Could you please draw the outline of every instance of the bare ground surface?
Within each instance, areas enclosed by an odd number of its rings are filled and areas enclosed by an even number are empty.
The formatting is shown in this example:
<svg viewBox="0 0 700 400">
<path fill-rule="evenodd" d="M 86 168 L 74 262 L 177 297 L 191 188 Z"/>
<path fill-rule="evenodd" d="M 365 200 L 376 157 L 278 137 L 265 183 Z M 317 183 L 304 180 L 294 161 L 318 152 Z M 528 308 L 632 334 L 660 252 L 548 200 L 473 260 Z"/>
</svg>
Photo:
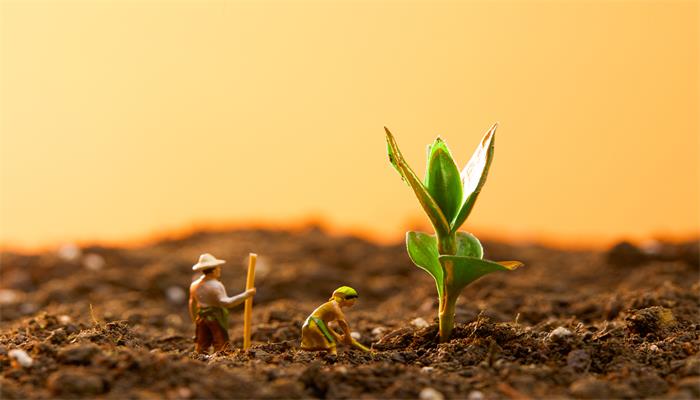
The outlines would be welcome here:
<svg viewBox="0 0 700 400">
<path fill-rule="evenodd" d="M 435 341 L 437 302 L 433 280 L 409 261 L 403 245 L 381 246 L 353 237 L 332 237 L 313 227 L 300 232 L 255 230 L 196 234 L 181 240 L 164 241 L 147 247 L 127 249 L 94 247 L 81 249 L 83 255 L 71 260 L 53 253 L 27 255 L 4 253 L 1 260 L 0 398 L 96 397 L 113 398 L 410 398 L 526 399 L 531 398 L 700 398 L 700 291 L 697 242 L 678 245 L 658 244 L 642 250 L 623 243 L 607 252 L 557 250 L 536 246 L 484 243 L 487 259 L 524 261 L 526 266 L 514 272 L 488 275 L 464 290 L 455 319 L 458 323 L 451 341 L 440 345 Z M 190 268 L 201 252 L 209 252 L 227 260 L 222 279 L 231 294 L 244 290 L 246 256 L 251 250 L 260 254 L 254 313 L 253 346 L 249 352 L 234 350 L 209 356 L 193 354 L 193 327 L 186 312 L 187 289 L 193 277 Z M 352 285 L 361 293 L 358 305 L 346 314 L 360 341 L 375 348 L 371 355 L 347 349 L 336 358 L 298 350 L 300 327 L 305 317 L 339 285 Z M 230 333 L 236 347 L 241 348 L 242 307 L 232 311 Z M 31 367 L 21 367 L 9 354 L 13 349 L 23 349 L 32 359 Z"/>
</svg>

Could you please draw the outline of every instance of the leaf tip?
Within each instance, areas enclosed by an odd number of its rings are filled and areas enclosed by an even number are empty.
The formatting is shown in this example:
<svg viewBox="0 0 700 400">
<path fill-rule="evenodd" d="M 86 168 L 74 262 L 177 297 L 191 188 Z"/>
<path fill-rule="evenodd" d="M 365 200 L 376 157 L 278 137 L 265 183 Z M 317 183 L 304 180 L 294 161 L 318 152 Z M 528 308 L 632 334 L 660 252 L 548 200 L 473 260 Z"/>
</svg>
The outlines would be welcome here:
<svg viewBox="0 0 700 400">
<path fill-rule="evenodd" d="M 492 142 L 495 135 L 496 130 L 500 124 L 497 122 L 492 125 L 492 126 L 487 132 L 484 136 L 481 143 L 481 146 L 484 147 L 488 145 L 490 140 Z"/>
<path fill-rule="evenodd" d="M 519 261 L 499 261 L 497 263 L 510 270 L 514 270 L 524 266 L 524 263 L 523 263 Z"/>
</svg>

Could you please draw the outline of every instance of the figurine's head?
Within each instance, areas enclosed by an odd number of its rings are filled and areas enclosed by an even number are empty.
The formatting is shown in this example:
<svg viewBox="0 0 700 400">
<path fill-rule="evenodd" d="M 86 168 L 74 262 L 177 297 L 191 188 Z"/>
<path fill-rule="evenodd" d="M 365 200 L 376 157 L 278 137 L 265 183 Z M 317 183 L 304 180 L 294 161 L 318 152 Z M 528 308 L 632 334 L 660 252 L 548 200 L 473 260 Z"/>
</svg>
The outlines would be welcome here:
<svg viewBox="0 0 700 400">
<path fill-rule="evenodd" d="M 205 253 L 200 256 L 197 264 L 192 267 L 193 271 L 199 271 L 203 272 L 206 276 L 211 277 L 217 280 L 221 275 L 221 269 L 220 265 L 224 264 L 227 261 L 216 259 L 212 254 Z"/>
<path fill-rule="evenodd" d="M 348 286 L 341 286 L 333 292 L 331 299 L 337 301 L 341 307 L 352 307 L 355 303 L 358 296 L 358 292 L 354 289 Z"/>
<path fill-rule="evenodd" d="M 215 279 L 219 279 L 221 275 L 221 267 L 217 266 L 218 267 L 208 268 L 202 271 L 204 275 L 210 278 Z"/>
</svg>

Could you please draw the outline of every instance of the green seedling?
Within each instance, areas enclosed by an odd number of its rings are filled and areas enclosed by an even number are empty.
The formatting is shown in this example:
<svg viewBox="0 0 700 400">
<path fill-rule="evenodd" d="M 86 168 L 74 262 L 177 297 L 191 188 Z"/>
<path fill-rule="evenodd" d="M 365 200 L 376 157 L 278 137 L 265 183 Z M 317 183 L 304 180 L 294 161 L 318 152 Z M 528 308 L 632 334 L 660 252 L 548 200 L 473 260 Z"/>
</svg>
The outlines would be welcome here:
<svg viewBox="0 0 700 400">
<path fill-rule="evenodd" d="M 428 148 L 428 158 L 425 178 L 422 182 L 403 158 L 395 139 L 389 130 L 385 128 L 390 162 L 414 192 L 435 230 L 435 235 L 418 232 L 407 232 L 406 241 L 409 256 L 414 263 L 433 277 L 435 281 L 439 298 L 439 333 L 441 343 L 449 340 L 454 324 L 455 304 L 463 288 L 482 276 L 495 271 L 510 271 L 524 265 L 517 261 L 502 261 L 496 262 L 483 259 L 483 249 L 479 240 L 472 233 L 457 231 L 466 221 L 485 182 L 494 152 L 494 138 L 497 125 L 494 125 L 484 136 L 468 163 L 460 173 L 445 142 L 439 136 Z"/>
</svg>

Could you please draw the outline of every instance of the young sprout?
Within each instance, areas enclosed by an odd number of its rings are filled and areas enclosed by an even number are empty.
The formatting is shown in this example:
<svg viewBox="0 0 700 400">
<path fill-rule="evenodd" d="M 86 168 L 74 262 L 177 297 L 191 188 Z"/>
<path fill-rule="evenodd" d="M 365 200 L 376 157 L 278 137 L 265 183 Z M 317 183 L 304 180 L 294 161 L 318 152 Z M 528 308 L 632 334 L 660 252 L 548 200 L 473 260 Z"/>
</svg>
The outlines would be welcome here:
<svg viewBox="0 0 700 400">
<path fill-rule="evenodd" d="M 482 276 L 495 271 L 505 271 L 514 270 L 524 264 L 517 261 L 502 261 L 496 262 L 483 259 L 483 249 L 479 240 L 473 234 L 458 231 L 469 215 L 485 182 L 494 152 L 495 123 L 484 136 L 468 163 L 460 173 L 445 142 L 439 136 L 428 148 L 428 159 L 425 180 L 421 181 L 404 159 L 391 132 L 385 127 L 390 162 L 399 173 L 404 181 L 412 188 L 435 230 L 435 235 L 418 232 L 407 232 L 406 241 L 409 256 L 414 263 L 433 277 L 436 283 L 439 300 L 439 333 L 441 343 L 449 340 L 454 324 L 455 305 L 458 297 L 464 287 Z"/>
</svg>

